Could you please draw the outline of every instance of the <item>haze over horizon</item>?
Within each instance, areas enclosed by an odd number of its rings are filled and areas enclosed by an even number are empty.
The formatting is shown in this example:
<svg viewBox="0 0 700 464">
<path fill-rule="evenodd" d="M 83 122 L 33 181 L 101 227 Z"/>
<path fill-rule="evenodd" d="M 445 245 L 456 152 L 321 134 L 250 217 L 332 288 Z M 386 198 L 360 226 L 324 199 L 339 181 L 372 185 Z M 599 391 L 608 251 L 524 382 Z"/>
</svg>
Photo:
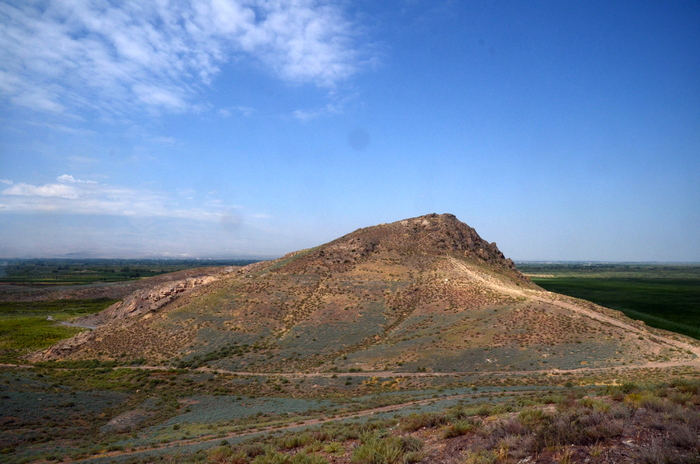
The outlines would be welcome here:
<svg viewBox="0 0 700 464">
<path fill-rule="evenodd" d="M 161 2 L 44 1 L 0 2 L 0 257 L 157 257 L 268 258 L 327 242 L 356 229 L 434 212 L 454 214 L 516 261 L 700 262 L 700 5 L 696 2 L 471 2 L 404 0 L 384 2 L 229 0 Z"/>
</svg>

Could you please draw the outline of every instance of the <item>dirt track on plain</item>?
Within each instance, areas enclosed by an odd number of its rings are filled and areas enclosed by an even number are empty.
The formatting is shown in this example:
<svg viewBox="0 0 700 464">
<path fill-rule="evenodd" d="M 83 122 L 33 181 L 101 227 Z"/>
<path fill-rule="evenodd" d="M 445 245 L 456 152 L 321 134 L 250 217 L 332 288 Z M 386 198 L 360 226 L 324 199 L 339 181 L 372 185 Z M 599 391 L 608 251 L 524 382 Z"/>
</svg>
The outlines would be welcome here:
<svg viewBox="0 0 700 464">
<path fill-rule="evenodd" d="M 311 419 L 277 427 L 273 426 L 257 428 L 253 431 L 249 430 L 221 435 L 174 441 L 156 446 L 139 448 L 131 451 L 118 451 L 108 452 L 83 459 L 62 462 L 87 462 L 98 459 L 119 457 L 152 451 L 157 451 L 182 446 L 195 445 L 205 443 L 218 442 L 223 440 L 257 435 L 261 433 L 283 431 L 301 427 L 307 427 L 331 422 L 355 419 L 427 404 L 438 401 L 458 400 L 478 396 L 483 397 L 484 393 L 475 394 L 460 394 L 412 401 L 379 407 L 346 414 L 318 419 Z M 522 391 L 507 392 L 506 395 L 513 396 L 536 392 L 536 390 L 520 390 Z M 504 392 L 494 392 L 489 395 L 502 395 Z"/>
</svg>

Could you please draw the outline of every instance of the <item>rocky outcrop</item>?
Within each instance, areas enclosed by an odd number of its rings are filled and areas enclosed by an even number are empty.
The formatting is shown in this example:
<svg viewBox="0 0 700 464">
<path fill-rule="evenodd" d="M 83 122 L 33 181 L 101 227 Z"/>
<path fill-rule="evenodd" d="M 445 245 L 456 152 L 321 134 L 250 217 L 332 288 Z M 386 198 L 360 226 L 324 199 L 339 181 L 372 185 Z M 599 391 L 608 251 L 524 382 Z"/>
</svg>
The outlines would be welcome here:
<svg viewBox="0 0 700 464">
<path fill-rule="evenodd" d="M 137 290 L 123 300 L 116 303 L 101 312 L 73 320 L 70 325 L 85 328 L 96 329 L 80 333 L 73 337 L 59 342 L 45 350 L 33 353 L 26 358 L 33 362 L 61 359 L 78 350 L 86 344 L 100 337 L 101 333 L 100 327 L 115 322 L 126 324 L 137 321 L 140 316 L 157 311 L 178 298 L 206 285 L 213 283 L 230 274 L 240 268 L 228 267 L 223 269 L 219 268 L 217 274 L 204 275 L 166 282 L 152 288 Z"/>
<path fill-rule="evenodd" d="M 79 349 L 85 344 L 94 339 L 95 333 L 92 331 L 85 331 L 87 332 L 82 332 L 68 339 L 59 342 L 44 350 L 33 353 L 26 357 L 27 360 L 33 362 L 49 361 L 50 360 L 61 359 Z"/>
<path fill-rule="evenodd" d="M 143 315 L 149 312 L 154 312 L 171 302 L 183 294 L 196 288 L 219 280 L 220 276 L 213 275 L 187 278 L 182 280 L 162 284 L 154 288 L 136 291 L 121 301 L 116 303 L 99 313 L 87 316 L 73 321 L 74 324 L 86 327 L 98 327 L 114 320 Z"/>
<path fill-rule="evenodd" d="M 470 260 L 503 270 L 517 280 L 529 283 L 529 279 L 517 270 L 512 260 L 506 258 L 496 245 L 483 240 L 473 228 L 460 221 L 453 214 L 437 214 L 433 213 L 415 218 L 359 229 L 313 250 L 286 267 L 287 271 L 298 272 L 305 269 L 321 266 L 333 272 L 341 272 L 360 262 L 370 259 L 372 255 L 383 252 L 393 252 L 400 256 L 442 256 L 449 255 Z"/>
</svg>

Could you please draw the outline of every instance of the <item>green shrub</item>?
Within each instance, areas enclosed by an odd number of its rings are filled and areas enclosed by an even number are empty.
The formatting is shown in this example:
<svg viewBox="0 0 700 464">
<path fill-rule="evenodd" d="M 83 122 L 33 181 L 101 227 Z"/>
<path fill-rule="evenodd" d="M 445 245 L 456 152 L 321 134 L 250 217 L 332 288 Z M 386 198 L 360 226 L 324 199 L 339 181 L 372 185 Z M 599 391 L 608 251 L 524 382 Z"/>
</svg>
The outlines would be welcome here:
<svg viewBox="0 0 700 464">
<path fill-rule="evenodd" d="M 231 448 L 227 446 L 220 446 L 213 449 L 207 453 L 207 463 L 216 464 L 222 464 L 228 462 L 228 458 L 232 456 L 233 452 Z"/>
<path fill-rule="evenodd" d="M 298 453 L 292 457 L 289 462 L 291 464 L 328 464 L 328 461 L 324 457 L 314 454 Z"/>
<path fill-rule="evenodd" d="M 400 428 L 405 431 L 415 431 L 424 428 L 432 428 L 446 423 L 446 418 L 444 414 L 432 413 L 420 413 L 422 414 L 413 413 L 401 420 Z"/>
<path fill-rule="evenodd" d="M 548 420 L 549 416 L 541 409 L 528 409 L 521 411 L 518 415 L 518 419 L 523 426 L 531 428 L 542 424 Z"/>
<path fill-rule="evenodd" d="M 307 445 L 311 443 L 314 439 L 311 434 L 307 433 L 304 433 L 283 437 L 280 440 L 280 447 L 287 449 L 292 449 Z"/>
<path fill-rule="evenodd" d="M 675 392 L 671 393 L 668 397 L 670 401 L 676 404 L 683 405 L 691 401 L 693 397 L 693 393 L 689 392 L 684 392 L 678 391 L 680 392 Z"/>
<path fill-rule="evenodd" d="M 676 379 L 670 384 L 681 392 L 685 392 L 693 394 L 697 394 L 700 393 L 700 379 Z"/>
<path fill-rule="evenodd" d="M 579 400 L 579 404 L 591 409 L 597 412 L 608 412 L 610 409 L 610 404 L 606 402 L 596 398 L 585 397 Z"/>
<path fill-rule="evenodd" d="M 290 464 L 291 458 L 289 455 L 273 451 L 262 455 L 260 455 L 254 458 L 251 464 Z"/>
<path fill-rule="evenodd" d="M 631 393 L 639 390 L 639 386 L 636 384 L 632 382 L 625 382 L 618 388 L 625 394 L 629 394 Z"/>
<path fill-rule="evenodd" d="M 589 414 L 567 413 L 559 416 L 539 428 L 534 437 L 532 443 L 533 451 L 539 452 L 546 448 L 570 445 L 591 445 L 604 440 L 621 436 L 623 431 L 623 423 L 620 419 L 611 421 L 609 417 L 598 413 Z"/>
<path fill-rule="evenodd" d="M 406 452 L 416 452 L 422 450 L 423 444 L 421 440 L 415 437 L 409 436 L 403 436 L 405 437 L 400 437 L 401 445 L 402 450 Z"/>
<path fill-rule="evenodd" d="M 445 438 L 455 438 L 453 437 L 461 436 L 474 431 L 478 429 L 479 425 L 472 421 L 466 420 L 462 420 L 454 423 L 445 429 L 443 436 Z"/>
<path fill-rule="evenodd" d="M 351 458 L 351 462 L 359 464 L 406 464 L 420 461 L 423 456 L 420 452 L 423 445 L 421 441 L 413 437 L 399 437 L 393 436 L 383 437 L 376 433 L 362 435 L 361 440 L 362 444 L 353 451 Z"/>
<path fill-rule="evenodd" d="M 343 454 L 345 450 L 341 442 L 330 442 L 323 447 L 324 451 L 330 454 Z"/>
<path fill-rule="evenodd" d="M 493 451 L 487 450 L 480 450 L 480 451 L 469 453 L 465 461 L 465 464 L 492 464 L 496 463 L 498 459 L 496 455 Z"/>
<path fill-rule="evenodd" d="M 370 441 L 359 446 L 353 451 L 351 458 L 351 462 L 359 464 L 398 464 L 402 462 L 403 453 L 400 444 L 393 440 L 380 440 Z"/>
<path fill-rule="evenodd" d="M 241 452 L 245 453 L 251 459 L 261 455 L 265 454 L 269 451 L 271 451 L 268 446 L 266 446 L 261 443 L 253 443 L 244 445 L 240 448 Z"/>
</svg>

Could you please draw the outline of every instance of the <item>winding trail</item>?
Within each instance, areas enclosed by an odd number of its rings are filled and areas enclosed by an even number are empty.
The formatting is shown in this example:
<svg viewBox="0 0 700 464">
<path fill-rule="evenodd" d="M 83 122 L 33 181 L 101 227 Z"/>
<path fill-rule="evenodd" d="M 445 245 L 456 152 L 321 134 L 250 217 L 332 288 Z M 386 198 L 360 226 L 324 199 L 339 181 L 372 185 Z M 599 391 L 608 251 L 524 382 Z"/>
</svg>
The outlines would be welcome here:
<svg viewBox="0 0 700 464">
<path fill-rule="evenodd" d="M 517 297 L 524 298 L 534 301 L 560 307 L 588 317 L 597 321 L 610 324 L 636 334 L 649 336 L 650 335 L 663 342 L 679 349 L 691 352 L 696 359 L 661 362 L 653 362 L 620 367 L 633 368 L 659 368 L 685 366 L 700 368 L 700 346 L 694 345 L 660 334 L 652 333 L 613 317 L 589 309 L 573 303 L 576 299 L 562 295 L 542 290 L 530 290 L 504 285 L 496 279 L 480 274 L 460 260 L 451 257 L 452 264 L 474 280 L 491 289 Z M 619 367 L 598 368 L 594 370 L 615 369 Z M 585 368 L 571 370 L 571 372 L 584 371 Z M 567 298 L 571 301 L 562 301 Z"/>
<path fill-rule="evenodd" d="M 520 391 L 479 393 L 448 395 L 436 398 L 416 400 L 368 409 L 352 413 L 345 413 L 318 419 L 310 419 L 282 426 L 273 426 L 263 427 L 221 435 L 201 437 L 183 440 L 178 440 L 154 446 L 147 446 L 127 451 L 115 451 L 103 453 L 86 458 L 72 461 L 61 461 L 72 463 L 88 462 L 99 459 L 112 458 L 191 445 L 197 445 L 235 438 L 251 437 L 265 433 L 282 431 L 334 422 L 360 418 L 383 413 L 391 412 L 412 407 L 425 405 L 440 401 L 446 401 L 470 398 L 484 398 L 484 394 L 490 397 L 498 395 L 515 396 L 540 392 L 540 390 L 518 390 Z"/>
</svg>

